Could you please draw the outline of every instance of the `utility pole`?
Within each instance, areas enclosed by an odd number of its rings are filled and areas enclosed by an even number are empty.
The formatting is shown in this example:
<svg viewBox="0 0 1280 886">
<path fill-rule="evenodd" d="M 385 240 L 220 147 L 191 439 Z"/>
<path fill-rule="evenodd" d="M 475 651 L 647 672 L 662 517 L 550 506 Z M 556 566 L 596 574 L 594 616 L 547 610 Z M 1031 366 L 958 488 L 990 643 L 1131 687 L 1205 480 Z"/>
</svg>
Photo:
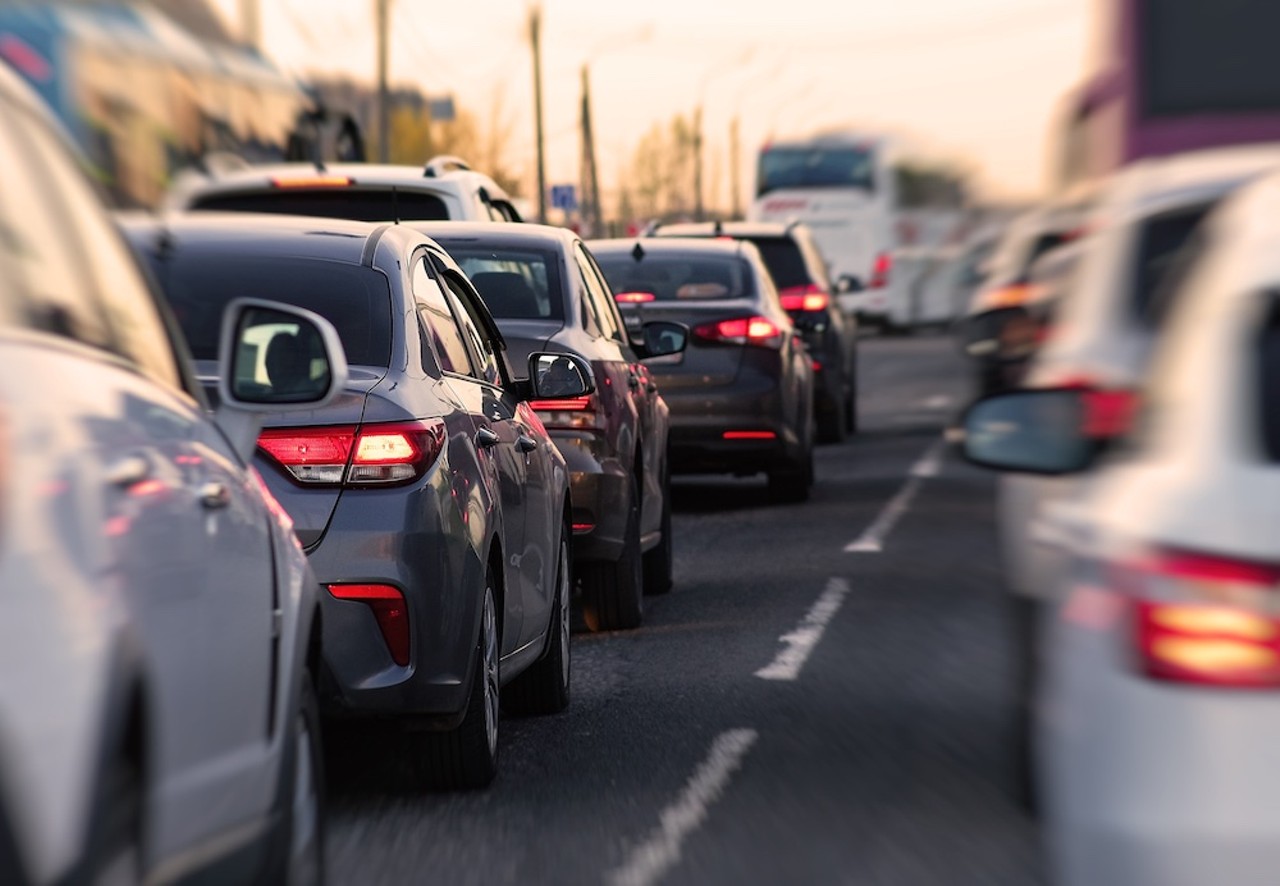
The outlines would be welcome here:
<svg viewBox="0 0 1280 886">
<path fill-rule="evenodd" d="M 584 236 L 601 236 L 603 232 L 603 212 L 601 207 L 591 113 L 589 78 L 589 67 L 584 64 L 581 69 L 582 89 L 581 116 L 582 140 L 581 182 L 584 230 Z"/>
<path fill-rule="evenodd" d="M 545 166 L 545 152 L 542 97 L 542 74 L 540 33 L 541 27 L 541 7 L 535 3 L 529 10 L 529 34 L 532 53 L 533 67 L 535 118 L 536 164 L 538 219 L 539 223 L 545 224 L 547 220 Z"/>
<path fill-rule="evenodd" d="M 730 122 L 729 137 L 729 168 L 731 196 L 732 218 L 736 220 L 742 217 L 740 194 L 740 170 L 739 117 L 735 116 Z"/>
<path fill-rule="evenodd" d="M 379 158 L 382 163 L 388 163 L 390 156 L 389 94 L 387 82 L 390 4 L 392 0 L 374 0 L 377 37 L 377 107 L 379 142 Z"/>
<path fill-rule="evenodd" d="M 702 106 L 700 105 L 695 109 L 693 121 L 694 185 L 695 208 L 694 209 L 695 221 L 701 222 L 705 218 L 703 195 L 703 147 L 702 124 Z"/>
<path fill-rule="evenodd" d="M 241 39 L 243 43 L 256 51 L 261 51 L 261 27 L 260 12 L 258 0 L 240 0 L 240 13 Z"/>
</svg>

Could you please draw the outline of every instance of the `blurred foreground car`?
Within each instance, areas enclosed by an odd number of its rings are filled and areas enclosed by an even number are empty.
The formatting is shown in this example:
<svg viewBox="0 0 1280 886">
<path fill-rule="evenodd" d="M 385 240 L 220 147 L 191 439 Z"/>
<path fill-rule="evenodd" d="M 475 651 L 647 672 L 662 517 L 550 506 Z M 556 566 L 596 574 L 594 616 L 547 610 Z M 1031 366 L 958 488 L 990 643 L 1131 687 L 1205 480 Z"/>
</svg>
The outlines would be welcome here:
<svg viewBox="0 0 1280 886">
<path fill-rule="evenodd" d="M 438 246 L 410 227 L 327 220 L 203 213 L 128 224 L 130 239 L 150 263 L 187 337 L 203 379 L 212 371 L 210 325 L 231 293 L 266 293 L 329 318 L 342 337 L 352 369 L 342 397 L 329 406 L 300 415 L 269 415 L 255 461 L 265 481 L 292 517 L 317 576 L 324 585 L 324 713 L 351 718 L 385 718 L 405 727 L 411 753 L 428 781 L 440 786 L 483 787 L 496 773 L 499 699 L 513 712 L 554 713 L 567 706 L 569 689 L 570 507 L 566 466 L 527 403 L 537 385 L 509 378 L 500 335 L 466 277 Z M 556 395 L 574 397 L 591 394 L 590 369 L 577 360 Z M 242 355 L 275 373 L 273 350 Z M 528 358 L 535 378 L 541 357 Z"/>
<path fill-rule="evenodd" d="M 517 360 L 533 352 L 554 350 L 575 354 L 589 361 L 599 382 L 597 392 L 585 397 L 559 397 L 531 402 L 571 470 L 575 562 L 583 590 L 584 616 L 592 630 L 636 628 L 643 618 L 643 593 L 666 593 L 672 583 L 672 542 L 668 455 L 669 409 L 638 359 L 656 354 L 628 335 L 603 277 L 579 238 L 566 229 L 534 225 L 428 224 L 418 226 L 449 252 L 475 284 Z M 669 323 L 650 324 L 650 341 L 664 342 L 663 332 L 687 337 L 687 330 Z M 683 350 L 682 342 L 680 348 L 660 348 L 657 357 Z"/>
<path fill-rule="evenodd" d="M 967 454 L 977 462 L 1002 469 L 1067 474 L 1082 471 L 1110 451 L 1099 470 L 1038 518 L 1066 558 L 1061 590 L 1044 618 L 1042 698 L 1037 706 L 1039 766 L 1047 834 L 1056 881 L 1071 886 L 1198 886 L 1275 883 L 1280 865 L 1280 777 L 1273 738 L 1280 730 L 1280 543 L 1276 530 L 1280 483 L 1280 178 L 1272 177 L 1244 190 L 1207 223 L 1187 267 L 1140 393 L 1056 387 L 1004 394 L 977 404 L 967 416 Z"/>
<path fill-rule="evenodd" d="M 658 226 L 652 234 L 665 237 L 724 237 L 751 242 L 756 246 L 778 290 L 782 305 L 805 342 L 813 359 L 815 378 L 815 418 L 820 442 L 841 443 L 847 434 L 857 430 L 857 322 L 853 315 L 846 316 L 834 299 L 835 292 L 827 273 L 826 264 L 808 227 L 800 223 L 793 224 L 716 222 L 703 224 L 679 224 Z"/>
<path fill-rule="evenodd" d="M 1079 253 L 1070 272 L 1071 283 L 1052 312 L 1047 339 L 1030 364 L 1024 383 L 1031 388 L 1071 386 L 1103 392 L 1128 390 L 1142 377 L 1152 347 L 1162 334 L 1165 318 L 1183 291 L 1167 286 L 1168 274 L 1210 210 L 1233 191 L 1280 166 L 1280 149 L 1267 147 L 1210 150 L 1143 162 L 1115 176 L 1099 195 L 1091 233 L 1070 247 Z M 1035 682 L 1037 607 L 1057 589 L 1063 556 L 1053 545 L 1043 544 L 1040 516 L 1054 500 L 1072 495 L 1078 479 L 1010 475 L 1000 479 L 997 501 L 999 542 L 1008 590 L 1012 591 L 1015 637 L 1024 681 L 1020 693 L 1020 733 L 1024 739 L 1024 755 L 1029 757 L 1028 713 Z"/>
<path fill-rule="evenodd" d="M 510 198 L 494 181 L 457 158 L 444 156 L 430 159 L 423 167 L 349 163 L 318 165 L 299 163 L 253 166 L 209 176 L 199 176 L 180 182 L 169 196 L 169 207 L 178 210 L 262 213 L 341 218 L 365 221 L 452 220 L 523 221 Z"/>
<path fill-rule="evenodd" d="M 319 882 L 323 873 L 322 772 L 313 676 L 320 657 L 317 585 L 286 518 L 246 464 L 256 441 L 259 413 L 321 408 L 342 388 L 347 370 L 337 335 L 324 319 L 271 302 L 235 300 L 211 317 L 220 405 L 212 420 L 181 343 L 126 247 L 38 104 L 0 65 L 0 155 L 10 178 L 0 195 L 0 470 L 0 588 L 0 883 L 165 882 L 202 876 L 213 882 Z M 276 342 L 286 357 L 306 352 L 308 373 L 287 390 L 234 358 L 255 343 Z"/>
<path fill-rule="evenodd" d="M 744 476 L 764 471 L 768 477 L 770 496 L 776 500 L 793 502 L 807 500 L 813 481 L 814 411 L 812 362 L 781 301 L 756 247 L 743 241 L 650 238 L 641 240 L 595 241 L 589 245 L 623 312 L 645 321 L 666 320 L 685 324 L 692 330 L 686 351 L 648 362 L 671 409 L 671 464 L 674 472 L 726 472 Z"/>
</svg>

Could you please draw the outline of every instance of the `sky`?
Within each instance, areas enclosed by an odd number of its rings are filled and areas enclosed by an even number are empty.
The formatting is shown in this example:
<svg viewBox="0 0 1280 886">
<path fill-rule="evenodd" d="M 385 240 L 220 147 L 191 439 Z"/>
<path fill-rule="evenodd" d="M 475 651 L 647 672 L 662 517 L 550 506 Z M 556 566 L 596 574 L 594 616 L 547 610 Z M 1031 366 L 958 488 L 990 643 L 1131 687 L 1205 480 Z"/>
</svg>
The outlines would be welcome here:
<svg viewBox="0 0 1280 886">
<path fill-rule="evenodd" d="M 703 107 L 709 204 L 728 206 L 729 121 L 740 120 L 742 200 L 748 200 L 755 152 L 765 141 L 836 127 L 896 135 L 920 151 L 969 167 L 981 191 L 996 197 L 1031 197 L 1046 191 L 1052 126 L 1061 97 L 1088 74 L 1092 0 L 542 0 L 545 122 L 548 183 L 576 182 L 580 150 L 578 123 L 581 67 L 589 65 L 599 168 L 606 194 L 616 186 L 637 142 L 651 126 Z M 495 101 L 512 127 L 512 165 L 533 181 L 532 61 L 527 36 L 528 0 L 470 0 L 466 3 L 392 0 L 391 82 L 416 84 L 432 95 L 449 94 L 484 120 Z M 374 0 L 260 0 L 264 51 L 291 73 L 342 72 L 372 81 L 375 73 Z M 242 0 L 213 0 L 234 26 Z"/>
</svg>

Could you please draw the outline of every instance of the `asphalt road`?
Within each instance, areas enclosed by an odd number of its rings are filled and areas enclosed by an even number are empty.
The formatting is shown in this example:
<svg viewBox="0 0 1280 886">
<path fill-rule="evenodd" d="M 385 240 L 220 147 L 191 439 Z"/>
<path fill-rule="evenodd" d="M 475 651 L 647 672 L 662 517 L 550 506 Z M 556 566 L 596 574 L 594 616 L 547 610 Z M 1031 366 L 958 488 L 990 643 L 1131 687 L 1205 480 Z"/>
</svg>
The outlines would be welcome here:
<svg viewBox="0 0 1280 886">
<path fill-rule="evenodd" d="M 676 480 L 676 590 L 648 600 L 645 625 L 635 632 L 574 635 L 572 706 L 560 717 L 502 721 L 500 777 L 486 793 L 424 794 L 408 783 L 401 761 L 361 743 L 344 744 L 330 778 L 329 870 L 333 883 L 777 884 L 1035 884 L 1043 881 L 1035 831 L 1011 799 L 1009 714 L 1010 657 L 995 558 L 990 477 L 955 460 L 939 444 L 941 432 L 968 394 L 967 378 L 952 342 L 942 337 L 864 340 L 861 352 L 861 433 L 846 444 L 819 449 L 816 492 L 803 506 L 770 506 L 762 479 L 680 478 Z"/>
</svg>

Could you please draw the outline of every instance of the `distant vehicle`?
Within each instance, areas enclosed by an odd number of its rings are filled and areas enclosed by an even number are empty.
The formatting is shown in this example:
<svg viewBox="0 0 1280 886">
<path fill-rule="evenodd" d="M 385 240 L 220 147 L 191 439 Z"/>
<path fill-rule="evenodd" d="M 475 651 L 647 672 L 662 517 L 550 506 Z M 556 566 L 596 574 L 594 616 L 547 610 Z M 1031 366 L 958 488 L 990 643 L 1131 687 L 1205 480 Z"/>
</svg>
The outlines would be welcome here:
<svg viewBox="0 0 1280 886">
<path fill-rule="evenodd" d="M 905 306 L 896 306 L 891 290 L 893 253 L 896 242 L 895 225 L 898 206 L 897 184 L 889 142 L 881 138 L 838 132 L 809 139 L 768 143 L 759 152 L 755 197 L 748 211 L 748 221 L 781 223 L 804 222 L 810 227 L 838 290 L 843 310 L 874 323 L 905 323 Z"/>
<path fill-rule="evenodd" d="M 1030 363 L 1022 384 L 1031 388 L 1074 386 L 1106 396 L 1122 415 L 1131 406 L 1126 393 L 1144 374 L 1151 350 L 1164 334 L 1165 319 L 1187 290 L 1169 288 L 1167 281 L 1185 246 L 1195 239 L 1201 222 L 1215 206 L 1238 189 L 1280 167 L 1280 147 L 1253 146 L 1210 150 L 1144 161 L 1122 171 L 1098 195 L 1088 233 L 1079 243 L 1080 252 L 1069 286 L 1053 314 L 1047 337 Z M 1026 726 L 1029 720 L 1039 635 L 1035 627 L 1044 604 L 1052 603 L 1064 564 L 1060 551 L 1043 536 L 1042 517 L 1057 502 L 1071 497 L 1084 481 L 1075 477 L 1006 476 L 1000 479 L 997 500 L 998 535 L 1006 580 L 1015 610 L 1022 669 L 1029 677 L 1020 706 Z"/>
<path fill-rule="evenodd" d="M 497 772 L 498 701 L 515 713 L 557 713 L 568 704 L 571 512 L 565 463 L 527 403 L 538 394 L 545 369 L 562 355 L 528 355 L 530 382 L 511 378 L 500 334 L 467 278 L 439 246 L 408 226 L 205 213 L 127 224 L 132 243 L 147 259 L 185 333 L 203 379 L 210 382 L 211 322 L 232 295 L 266 293 L 329 318 L 340 333 L 352 370 L 341 399 L 303 415 L 268 415 L 255 460 L 258 472 L 290 515 L 324 592 L 324 669 L 320 704 L 327 715 L 404 723 L 408 749 L 428 783 L 450 787 L 484 787 Z M 554 397 L 583 397 L 593 392 L 591 369 L 570 357 Z M 272 349 L 244 356 L 274 373 Z"/>
<path fill-rule="evenodd" d="M 438 157 L 427 162 L 423 167 L 368 164 L 331 164 L 320 166 L 305 163 L 259 166 L 189 181 L 170 195 L 170 208 L 194 211 L 247 212 L 348 219 L 362 221 L 522 221 L 509 196 L 487 175 L 474 171 L 454 157 Z"/>
<path fill-rule="evenodd" d="M 518 360 L 532 351 L 560 351 L 575 354 L 590 362 L 599 384 L 594 395 L 534 400 L 528 405 L 537 413 L 566 460 L 571 476 L 574 563 L 582 583 L 585 621 L 594 630 L 637 628 L 643 617 L 643 593 L 664 593 L 671 588 L 673 559 L 668 454 L 669 408 L 639 359 L 676 353 L 684 347 L 660 349 L 657 354 L 644 346 L 644 332 L 630 337 L 603 277 L 579 237 L 565 229 L 536 225 L 425 224 L 417 226 L 443 246 L 472 280 L 504 334 L 509 350 Z M 665 341 L 661 333 L 688 333 L 672 324 L 650 324 L 649 340 Z"/>
<path fill-rule="evenodd" d="M 686 324 L 693 330 L 684 353 L 650 361 L 650 368 L 671 410 L 670 462 L 674 472 L 719 472 L 746 475 L 765 472 L 771 498 L 792 503 L 807 499 L 813 482 L 814 410 L 814 375 L 809 355 L 783 306 L 758 249 L 745 241 L 648 238 L 639 240 L 592 241 L 589 245 L 623 312 L 643 322 L 666 320 Z"/>
<path fill-rule="evenodd" d="M 819 441 L 832 443 L 843 442 L 847 433 L 857 430 L 857 321 L 852 315 L 846 316 L 837 303 L 825 261 L 809 228 L 802 223 L 791 224 L 716 222 L 716 223 L 663 225 L 650 232 L 657 236 L 688 237 L 730 237 L 751 242 L 758 248 L 779 292 L 782 305 L 803 337 L 813 360 L 815 375 L 815 407 Z"/>
<path fill-rule="evenodd" d="M 316 883 L 323 878 L 323 779 L 314 680 L 320 677 L 318 586 L 282 512 L 247 465 L 262 412 L 322 409 L 342 388 L 347 372 L 340 342 L 327 320 L 275 302 L 228 298 L 210 318 L 211 363 L 221 397 L 212 417 L 177 332 L 37 98 L 0 65 L 0 147 L 9 179 L 0 193 L 0 341 L 0 470 L 5 494 L 0 499 L 0 879 L 0 883 L 127 883 L 173 881 Z M 261 344 L 289 358 L 305 357 L 308 372 L 288 390 L 236 359 Z"/>
<path fill-rule="evenodd" d="M 1139 385 L 1107 390 L 1059 386 L 1003 394 L 975 405 L 966 422 L 969 455 L 982 463 L 1006 469 L 1075 476 L 1097 463 L 1097 471 L 1036 518 L 1064 560 L 1044 614 L 1037 733 L 1046 838 L 1054 881 L 1069 886 L 1112 884 L 1175 886 L 1273 882 L 1280 863 L 1280 775 L 1271 738 L 1280 726 L 1280 625 L 1274 600 L 1280 583 L 1280 546 L 1274 528 L 1276 495 L 1280 492 L 1280 241 L 1280 178 L 1271 176 L 1246 188 L 1210 217 L 1184 261 L 1152 360 Z"/>
</svg>

